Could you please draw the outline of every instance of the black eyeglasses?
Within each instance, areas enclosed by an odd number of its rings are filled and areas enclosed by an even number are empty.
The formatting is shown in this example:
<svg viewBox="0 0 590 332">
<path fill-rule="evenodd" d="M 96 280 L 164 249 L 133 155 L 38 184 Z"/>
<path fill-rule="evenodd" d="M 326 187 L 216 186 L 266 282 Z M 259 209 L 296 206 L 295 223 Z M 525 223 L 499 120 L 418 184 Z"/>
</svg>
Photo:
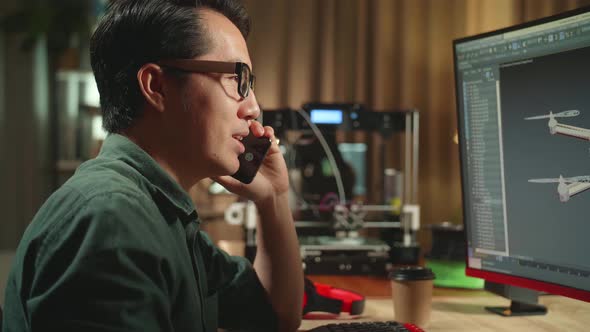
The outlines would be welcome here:
<svg viewBox="0 0 590 332">
<path fill-rule="evenodd" d="M 246 63 L 240 62 L 230 62 L 205 60 L 187 59 L 171 59 L 158 61 L 161 66 L 168 67 L 183 71 L 202 73 L 221 73 L 236 74 L 238 77 L 238 85 L 237 87 L 239 95 L 243 98 L 248 97 L 250 90 L 254 91 L 255 83 L 255 77 L 252 73 L 250 68 Z"/>
</svg>

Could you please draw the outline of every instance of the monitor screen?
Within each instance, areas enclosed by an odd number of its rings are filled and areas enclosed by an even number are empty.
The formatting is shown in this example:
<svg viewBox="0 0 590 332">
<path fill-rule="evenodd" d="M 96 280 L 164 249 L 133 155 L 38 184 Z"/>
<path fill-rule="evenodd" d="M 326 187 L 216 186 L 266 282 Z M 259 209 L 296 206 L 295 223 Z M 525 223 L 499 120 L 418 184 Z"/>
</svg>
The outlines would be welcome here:
<svg viewBox="0 0 590 332">
<path fill-rule="evenodd" d="M 343 118 L 343 111 L 339 109 L 311 109 L 310 114 L 311 122 L 315 124 L 331 124 L 333 125 L 342 124 Z"/>
<path fill-rule="evenodd" d="M 467 236 L 467 274 L 564 295 L 590 301 L 590 239 L 590 121 L 590 9 L 584 9 L 514 27 L 454 41 L 454 53 L 465 227 Z"/>
</svg>

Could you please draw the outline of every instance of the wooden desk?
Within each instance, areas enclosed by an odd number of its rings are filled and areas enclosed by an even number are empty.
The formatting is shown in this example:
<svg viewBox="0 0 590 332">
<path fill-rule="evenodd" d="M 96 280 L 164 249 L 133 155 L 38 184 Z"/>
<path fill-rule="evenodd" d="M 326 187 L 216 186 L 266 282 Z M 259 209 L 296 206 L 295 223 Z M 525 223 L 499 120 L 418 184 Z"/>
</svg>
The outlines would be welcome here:
<svg viewBox="0 0 590 332">
<path fill-rule="evenodd" d="M 540 296 L 540 302 L 548 307 L 548 314 L 543 316 L 515 317 L 503 317 L 487 312 L 483 306 L 509 306 L 509 300 L 481 290 L 467 290 L 435 288 L 433 295 L 432 311 L 430 324 L 425 327 L 425 331 L 480 331 L 484 332 L 499 331 L 590 331 L 590 303 L 583 302 L 559 296 L 549 295 Z M 311 276 L 311 280 L 357 291 L 364 289 L 369 291 L 363 316 L 352 320 L 344 318 L 337 320 L 303 320 L 300 330 L 305 331 L 314 327 L 335 322 L 357 321 L 394 320 L 394 313 L 388 280 L 378 278 Z"/>
</svg>

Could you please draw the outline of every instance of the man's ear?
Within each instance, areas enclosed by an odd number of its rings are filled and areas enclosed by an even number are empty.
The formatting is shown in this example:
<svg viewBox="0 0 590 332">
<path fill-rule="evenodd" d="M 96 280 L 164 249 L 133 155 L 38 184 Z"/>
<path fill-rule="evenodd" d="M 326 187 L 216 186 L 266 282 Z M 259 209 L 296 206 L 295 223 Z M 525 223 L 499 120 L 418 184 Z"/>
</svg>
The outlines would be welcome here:
<svg viewBox="0 0 590 332">
<path fill-rule="evenodd" d="M 164 73 L 161 67 L 152 63 L 147 63 L 138 70 L 137 77 L 140 90 L 144 97 L 146 102 L 159 112 L 163 112 L 165 108 L 164 80 Z"/>
</svg>

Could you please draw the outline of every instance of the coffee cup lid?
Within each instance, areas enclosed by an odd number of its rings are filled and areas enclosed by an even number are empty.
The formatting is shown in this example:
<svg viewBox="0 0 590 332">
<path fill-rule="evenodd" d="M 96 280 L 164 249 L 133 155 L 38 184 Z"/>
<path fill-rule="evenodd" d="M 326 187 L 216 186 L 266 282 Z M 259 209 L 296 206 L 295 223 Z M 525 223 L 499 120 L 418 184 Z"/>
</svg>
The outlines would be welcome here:
<svg viewBox="0 0 590 332">
<path fill-rule="evenodd" d="M 430 268 L 418 266 L 406 266 L 404 267 L 396 268 L 389 274 L 389 278 L 393 280 L 402 281 L 430 280 L 435 279 L 435 275 Z"/>
</svg>

